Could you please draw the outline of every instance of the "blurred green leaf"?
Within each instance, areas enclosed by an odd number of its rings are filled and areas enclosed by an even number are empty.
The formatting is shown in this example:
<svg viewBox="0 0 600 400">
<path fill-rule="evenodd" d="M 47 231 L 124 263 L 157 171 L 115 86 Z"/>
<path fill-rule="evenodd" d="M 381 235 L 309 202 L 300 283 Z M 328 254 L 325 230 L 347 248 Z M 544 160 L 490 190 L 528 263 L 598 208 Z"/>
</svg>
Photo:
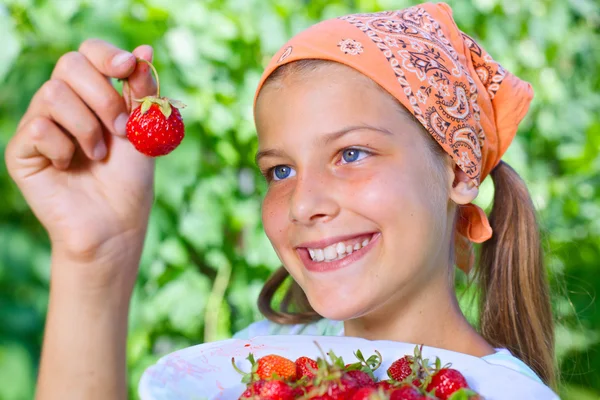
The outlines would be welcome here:
<svg viewBox="0 0 600 400">
<path fill-rule="evenodd" d="M 34 378 L 33 364 L 28 352 L 25 347 L 16 343 L 8 343 L 0 346 L 0 373 L 3 383 L 0 387 L 0 398 L 7 400 L 17 400 L 33 398 Z"/>
</svg>

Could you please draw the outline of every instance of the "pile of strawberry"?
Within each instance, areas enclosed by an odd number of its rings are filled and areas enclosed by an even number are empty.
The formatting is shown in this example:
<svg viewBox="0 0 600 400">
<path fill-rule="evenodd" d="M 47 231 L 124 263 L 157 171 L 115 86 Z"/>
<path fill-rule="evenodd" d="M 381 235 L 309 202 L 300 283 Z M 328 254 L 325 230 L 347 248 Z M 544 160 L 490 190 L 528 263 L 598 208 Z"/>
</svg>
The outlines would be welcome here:
<svg viewBox="0 0 600 400">
<path fill-rule="evenodd" d="M 469 388 L 465 378 L 458 370 L 450 368 L 450 365 L 442 366 L 438 357 L 432 364 L 421 356 L 421 347 L 417 346 L 413 355 L 407 355 L 395 361 L 387 370 L 388 379 L 378 381 L 373 373 L 381 364 L 382 358 L 379 352 L 365 360 L 360 350 L 354 353 L 358 361 L 351 364 L 345 364 L 342 358 L 335 355 L 333 351 L 329 351 L 329 360 L 324 354 L 316 360 L 306 357 L 301 357 L 294 361 L 278 355 L 271 354 L 255 360 L 251 353 L 247 358 L 252 366 L 251 372 L 246 373 L 237 368 L 232 357 L 233 367 L 243 375 L 242 382 L 248 386 L 238 400 L 292 400 L 296 399 L 333 400 L 482 400 L 481 396 Z"/>
</svg>

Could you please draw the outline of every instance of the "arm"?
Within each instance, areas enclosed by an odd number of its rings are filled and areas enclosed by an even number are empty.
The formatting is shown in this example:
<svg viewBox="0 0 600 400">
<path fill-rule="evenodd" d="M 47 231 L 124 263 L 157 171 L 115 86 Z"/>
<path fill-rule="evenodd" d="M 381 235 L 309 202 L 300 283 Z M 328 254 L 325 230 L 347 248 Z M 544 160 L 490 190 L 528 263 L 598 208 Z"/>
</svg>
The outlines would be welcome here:
<svg viewBox="0 0 600 400">
<path fill-rule="evenodd" d="M 134 99 L 156 92 L 156 86 L 146 65 L 137 63 L 136 58 L 151 60 L 153 50 L 148 46 L 139 46 L 131 54 L 95 38 L 82 43 L 79 51 L 66 53 L 59 59 L 50 79 L 35 94 L 13 137 L 6 147 L 6 161 L 8 172 L 20 189 L 33 212 L 48 232 L 52 248 L 50 295 L 37 390 L 37 399 L 118 399 L 126 397 L 126 353 L 127 319 L 130 299 L 136 277 L 153 197 L 154 160 L 136 151 L 124 135 L 128 111 L 126 101 L 110 83 L 109 77 L 127 79 Z"/>
<path fill-rule="evenodd" d="M 49 305 L 38 382 L 37 399 L 127 399 L 126 370 L 126 344 L 129 302 L 135 277 L 127 276 L 118 277 L 106 285 L 84 284 L 88 280 L 81 276 L 77 276 L 77 272 L 85 270 L 116 270 L 116 266 L 102 265 L 88 265 L 83 267 L 76 262 L 57 256 L 52 259 L 52 275 Z"/>
<path fill-rule="evenodd" d="M 139 45 L 131 54 L 96 38 L 82 43 L 79 52 L 69 52 L 59 59 L 50 79 L 35 94 L 13 137 L 6 147 L 5 159 L 9 173 L 23 194 L 28 204 L 48 233 L 52 246 L 50 295 L 36 395 L 38 399 L 126 399 L 126 344 L 129 303 L 136 277 L 153 197 L 154 161 L 136 151 L 124 135 L 128 111 L 127 102 L 110 83 L 109 77 L 127 79 L 134 99 L 155 93 L 156 86 L 146 65 L 138 65 L 135 58 L 152 59 L 152 47 Z"/>
</svg>

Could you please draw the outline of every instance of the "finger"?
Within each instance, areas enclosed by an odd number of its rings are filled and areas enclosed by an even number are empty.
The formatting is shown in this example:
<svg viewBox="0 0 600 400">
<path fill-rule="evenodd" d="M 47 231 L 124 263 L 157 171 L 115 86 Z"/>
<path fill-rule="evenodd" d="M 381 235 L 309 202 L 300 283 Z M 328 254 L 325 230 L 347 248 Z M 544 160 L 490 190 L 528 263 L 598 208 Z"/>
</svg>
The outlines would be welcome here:
<svg viewBox="0 0 600 400">
<path fill-rule="evenodd" d="M 51 120 L 45 117 L 36 117 L 27 122 L 17 133 L 9 143 L 6 150 L 6 161 L 9 172 L 16 182 L 20 178 L 32 175 L 47 167 L 51 163 L 57 168 L 62 170 L 67 169 L 73 157 L 76 147 L 72 140 Z"/>
<path fill-rule="evenodd" d="M 44 84 L 35 96 L 33 101 L 38 102 L 43 102 L 45 106 L 39 107 L 40 111 L 39 116 L 48 118 L 55 121 L 75 138 L 88 158 L 95 160 L 102 160 L 106 155 L 107 149 L 104 141 L 102 126 L 97 118 L 77 94 L 63 80 L 53 79 Z"/>
<path fill-rule="evenodd" d="M 122 79 L 128 77 L 134 70 L 136 66 L 135 56 L 131 53 L 121 49 L 105 41 L 98 39 L 89 39 L 80 44 L 79 52 L 88 59 L 95 69 L 105 76 Z"/>
<path fill-rule="evenodd" d="M 148 96 L 155 95 L 157 94 L 157 84 L 149 65 L 143 62 L 138 61 L 136 68 L 128 78 L 128 83 L 131 90 L 131 94 L 133 99 L 137 98 L 138 99 Z M 147 45 L 142 45 L 134 49 L 133 53 L 136 57 L 147 61 L 152 62 L 153 58 L 153 50 L 151 46 Z M 130 108 L 134 108 L 139 104 L 134 101 Z"/>
<path fill-rule="evenodd" d="M 91 63 L 82 53 L 72 52 L 61 57 L 58 62 L 52 74 L 52 79 L 57 79 L 66 82 L 71 88 L 99 118 L 109 131 L 114 134 L 121 135 L 125 135 L 125 127 L 128 116 L 124 100 L 111 84 Z"/>
</svg>

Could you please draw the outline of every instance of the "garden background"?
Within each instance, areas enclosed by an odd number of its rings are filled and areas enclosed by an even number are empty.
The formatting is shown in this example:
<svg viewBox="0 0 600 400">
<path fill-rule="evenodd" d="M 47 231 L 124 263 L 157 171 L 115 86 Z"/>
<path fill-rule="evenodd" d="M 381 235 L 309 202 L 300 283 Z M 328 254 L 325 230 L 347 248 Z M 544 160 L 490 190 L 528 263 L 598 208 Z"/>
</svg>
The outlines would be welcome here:
<svg viewBox="0 0 600 400">
<path fill-rule="evenodd" d="M 132 307 L 128 348 L 129 381 L 132 398 L 142 371 L 164 353 L 202 342 L 224 339 L 260 317 L 255 302 L 263 282 L 279 263 L 260 227 L 260 203 L 265 187 L 253 163 L 256 141 L 251 110 L 252 97 L 263 66 L 273 53 L 293 34 L 326 17 L 399 8 L 416 3 L 405 0 L 221 0 L 191 1 L 153 0 L 0 0 L 0 147 L 2 153 L 35 90 L 48 78 L 57 59 L 89 37 L 100 37 L 128 50 L 145 43 L 153 45 L 164 94 L 189 104 L 182 112 L 187 125 L 187 137 L 173 155 L 157 160 L 156 199 Z M 600 4 L 594 0 L 450 0 L 458 25 L 477 40 L 508 69 L 533 84 L 536 94 L 532 107 L 505 159 L 526 179 L 540 214 L 557 318 L 557 355 L 562 374 L 561 395 L 566 399 L 588 400 L 600 398 L 600 311 L 595 302 L 600 286 Z M 32 398 L 48 297 L 49 244 L 45 234 L 0 163 L 0 400 Z M 488 205 L 493 189 L 487 181 L 479 204 Z M 458 277 L 457 290 L 464 291 L 464 277 Z M 471 316 L 474 310 L 464 302 L 465 311 Z"/>
</svg>

